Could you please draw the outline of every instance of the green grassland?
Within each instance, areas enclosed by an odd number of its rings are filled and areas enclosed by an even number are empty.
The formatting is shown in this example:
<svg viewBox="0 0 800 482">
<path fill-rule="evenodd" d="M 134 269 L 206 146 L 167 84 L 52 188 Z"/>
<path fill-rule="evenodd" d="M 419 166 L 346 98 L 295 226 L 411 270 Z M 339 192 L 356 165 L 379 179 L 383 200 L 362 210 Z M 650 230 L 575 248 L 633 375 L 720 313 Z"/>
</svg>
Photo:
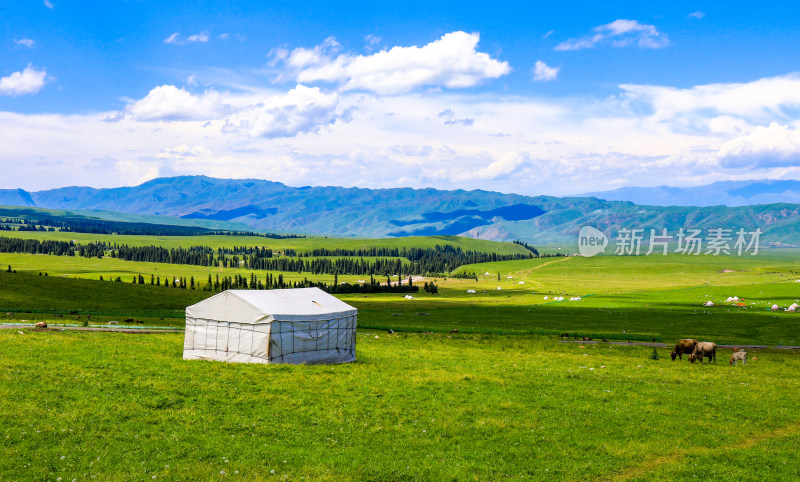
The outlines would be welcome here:
<svg viewBox="0 0 800 482">
<path fill-rule="evenodd" d="M 762 352 L 744 368 L 724 364 L 729 352 L 720 350 L 718 365 L 671 362 L 662 348 L 660 360 L 650 360 L 651 348 L 641 347 L 557 345 L 542 337 L 486 335 L 371 334 L 358 336 L 358 363 L 333 366 L 272 366 L 182 361 L 182 336 L 63 332 L 18 332 L 1 331 L 0 438 L 3 442 L 0 479 L 125 480 L 294 479 L 472 479 L 519 478 L 581 480 L 598 478 L 659 480 L 691 477 L 701 472 L 705 480 L 793 480 L 800 474 L 795 450 L 800 442 L 800 357 L 788 353 Z"/>
<path fill-rule="evenodd" d="M 754 257 L 673 256 L 543 258 L 465 266 L 459 270 L 480 273 L 479 279 L 433 278 L 439 287 L 438 296 L 420 292 L 408 301 L 400 294 L 361 295 L 351 294 L 339 296 L 360 310 L 359 326 L 380 329 L 445 332 L 455 329 L 464 332 L 508 334 L 556 334 L 565 332 L 598 338 L 670 341 L 681 337 L 709 338 L 719 343 L 782 345 L 800 344 L 800 313 L 768 310 L 774 303 L 784 308 L 800 299 L 800 271 L 791 254 L 782 251 Z M 0 310 L 40 313 L 36 316 L 20 313 L 10 316 L 0 313 L 0 320 L 37 319 L 49 320 L 48 313 L 80 310 L 81 314 L 107 315 L 115 319 L 122 315 L 165 318 L 151 321 L 181 327 L 183 308 L 211 293 L 131 284 L 133 276 L 142 274 L 148 284 L 151 276 L 194 278 L 201 287 L 209 277 L 257 274 L 262 280 L 266 272 L 229 268 L 133 262 L 110 258 L 91 258 L 19 254 L 0 254 L 0 266 L 12 265 L 18 272 L 18 283 L 5 282 L 6 288 L 0 290 Z M 310 279 L 333 283 L 333 276 L 304 273 L 281 273 L 288 282 Z M 122 299 L 136 300 L 125 307 L 103 304 L 107 291 Z M 59 295 L 70 292 L 73 282 L 86 292 L 86 296 Z M 71 278 L 100 279 L 122 279 L 123 283 L 80 281 Z M 725 302 L 730 295 L 745 299 L 745 307 Z M 355 283 L 366 276 L 340 276 L 339 281 Z M 565 301 L 553 301 L 554 296 L 563 296 Z M 580 297 L 581 301 L 569 301 L 569 297 Z M 715 307 L 702 306 L 711 300 Z M 49 277 L 37 276 L 46 271 Z"/>
<path fill-rule="evenodd" d="M 785 307 L 800 299 L 798 251 L 764 250 L 757 256 L 616 256 L 543 258 L 462 266 L 458 272 L 478 274 L 478 279 L 435 278 L 440 294 L 350 294 L 338 296 L 359 309 L 358 362 L 333 366 L 264 366 L 183 361 L 181 334 L 140 334 L 46 331 L 18 328 L 0 330 L 0 423 L 0 480 L 34 479 L 61 480 L 244 479 L 474 479 L 523 478 L 569 480 L 604 479 L 684 479 L 699 475 L 710 480 L 793 480 L 800 477 L 796 448 L 800 443 L 800 357 L 795 351 L 751 350 L 748 367 L 728 367 L 729 350 L 720 349 L 716 365 L 669 361 L 668 351 L 639 346 L 558 343 L 557 334 L 671 342 L 684 336 L 731 344 L 800 345 L 800 313 L 768 310 L 773 303 Z M 196 278 L 255 274 L 262 279 L 267 272 L 230 268 L 131 262 L 115 259 L 0 253 L 0 268 L 10 264 L 17 273 L 0 272 L 0 322 L 82 323 L 105 324 L 110 320 L 141 319 L 148 325 L 183 326 L 183 308 L 209 296 L 210 292 L 130 283 L 133 275 Z M 450 239 L 434 237 L 396 240 L 252 239 L 252 245 L 298 249 L 376 246 L 434 246 Z M 251 245 L 248 237 L 163 237 L 166 246 Z M 133 244 L 118 237 L 64 233 L 18 233 L 24 237 L 65 236 Z M 520 246 L 456 239 L 464 249 L 516 250 Z M 333 276 L 281 273 L 289 282 L 306 278 L 333 283 Z M 161 237 L 131 236 L 139 245 L 162 244 Z M 724 301 L 729 295 L 744 299 L 744 307 Z M 340 281 L 355 282 L 365 276 L 339 276 Z"/>
<path fill-rule="evenodd" d="M 23 319 L 56 323 L 75 323 L 73 316 L 80 315 L 81 319 L 87 315 L 93 315 L 93 324 L 132 317 L 146 319 L 149 324 L 161 324 L 182 325 L 185 307 L 195 303 L 211 294 L 207 292 L 143 285 L 133 285 L 129 283 L 103 282 L 81 279 L 40 276 L 23 272 L 14 273 L 0 272 L 0 312 L 0 319 L 5 322 L 18 322 Z M 54 314 L 69 315 L 57 319 Z"/>
</svg>

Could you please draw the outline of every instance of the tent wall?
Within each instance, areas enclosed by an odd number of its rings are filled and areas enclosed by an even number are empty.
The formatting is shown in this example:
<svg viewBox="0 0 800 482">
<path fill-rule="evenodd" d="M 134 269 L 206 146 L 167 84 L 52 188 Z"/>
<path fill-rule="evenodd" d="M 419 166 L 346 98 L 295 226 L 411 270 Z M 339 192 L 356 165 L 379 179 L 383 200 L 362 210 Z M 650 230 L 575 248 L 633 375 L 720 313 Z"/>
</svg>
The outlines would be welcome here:
<svg viewBox="0 0 800 482">
<path fill-rule="evenodd" d="M 268 363 L 270 331 L 271 325 L 267 323 L 255 325 L 193 318 L 187 317 L 186 322 L 183 359 L 214 360 L 232 362 Z"/>
<path fill-rule="evenodd" d="M 271 338 L 269 357 L 270 363 L 337 363 L 355 361 L 356 315 L 318 321 L 272 321 Z"/>
<path fill-rule="evenodd" d="M 187 316 L 183 359 L 193 359 L 256 363 L 339 363 L 355 361 L 356 315 L 346 316 L 320 321 L 276 321 L 253 324 L 211 320 Z"/>
</svg>

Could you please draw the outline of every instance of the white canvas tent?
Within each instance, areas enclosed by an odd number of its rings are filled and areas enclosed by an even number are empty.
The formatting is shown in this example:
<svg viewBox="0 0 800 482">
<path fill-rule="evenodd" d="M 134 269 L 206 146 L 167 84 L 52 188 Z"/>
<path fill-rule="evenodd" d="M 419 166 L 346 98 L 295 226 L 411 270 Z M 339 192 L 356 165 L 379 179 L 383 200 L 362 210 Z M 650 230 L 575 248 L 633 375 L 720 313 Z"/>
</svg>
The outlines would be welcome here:
<svg viewBox="0 0 800 482">
<path fill-rule="evenodd" d="M 252 363 L 337 363 L 354 361 L 357 310 L 318 288 L 300 288 L 277 290 L 228 290 L 186 308 L 186 325 L 183 358 Z"/>
</svg>

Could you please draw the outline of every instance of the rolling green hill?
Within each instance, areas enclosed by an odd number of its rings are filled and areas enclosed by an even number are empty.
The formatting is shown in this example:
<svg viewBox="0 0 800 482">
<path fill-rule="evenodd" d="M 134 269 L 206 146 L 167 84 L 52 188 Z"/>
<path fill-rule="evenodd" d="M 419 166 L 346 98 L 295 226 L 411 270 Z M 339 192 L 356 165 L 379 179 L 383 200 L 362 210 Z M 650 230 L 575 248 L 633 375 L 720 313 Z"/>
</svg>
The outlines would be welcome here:
<svg viewBox="0 0 800 482">
<path fill-rule="evenodd" d="M 126 212 L 98 210 L 49 209 L 29 206 L 7 205 L 0 204 L 0 218 L 11 218 L 36 221 L 49 220 L 59 220 L 67 222 L 105 223 L 110 228 L 117 227 L 129 230 L 136 225 L 143 225 L 150 230 L 155 230 L 168 227 L 172 228 L 177 227 L 185 228 L 185 234 L 199 234 L 218 230 L 223 231 L 250 231 L 250 227 L 244 224 L 225 221 L 187 219 L 170 216 L 124 213 Z"/>
</svg>

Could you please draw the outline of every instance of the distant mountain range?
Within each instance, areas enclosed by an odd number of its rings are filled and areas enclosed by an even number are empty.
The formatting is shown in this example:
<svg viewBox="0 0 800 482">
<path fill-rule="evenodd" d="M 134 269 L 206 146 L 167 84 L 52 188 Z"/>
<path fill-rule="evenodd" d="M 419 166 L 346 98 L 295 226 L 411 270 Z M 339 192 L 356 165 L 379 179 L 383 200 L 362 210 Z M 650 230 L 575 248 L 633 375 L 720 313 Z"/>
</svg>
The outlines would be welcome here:
<svg viewBox="0 0 800 482">
<path fill-rule="evenodd" d="M 610 201 L 627 201 L 642 205 L 665 206 L 715 206 L 722 205 L 731 207 L 761 204 L 784 203 L 800 203 L 800 180 L 752 180 L 748 181 L 724 181 L 702 186 L 684 188 L 663 186 L 655 187 L 627 187 L 609 191 L 587 193 L 580 197 L 595 197 Z"/>
<path fill-rule="evenodd" d="M 702 228 L 763 229 L 763 239 L 776 242 L 800 244 L 800 205 L 784 203 L 734 207 L 686 207 L 640 206 L 630 202 L 601 200 L 595 197 L 576 197 L 526 196 L 478 190 L 473 191 L 399 188 L 395 189 L 373 189 L 330 187 L 291 187 L 277 182 L 249 179 L 240 180 L 218 179 L 201 176 L 184 176 L 156 179 L 134 187 L 99 189 L 87 187 L 70 187 L 34 192 L 20 190 L 0 190 L 0 204 L 58 209 L 111 211 L 143 215 L 173 216 L 196 222 L 232 223 L 263 231 L 337 236 L 382 237 L 420 235 L 464 235 L 483 239 L 502 240 L 518 239 L 540 244 L 574 242 L 581 226 L 591 225 L 605 231 L 615 232 L 621 228 L 664 228 L 675 230 L 681 227 Z M 766 194 L 755 187 L 743 191 L 742 198 L 752 198 Z"/>
</svg>

